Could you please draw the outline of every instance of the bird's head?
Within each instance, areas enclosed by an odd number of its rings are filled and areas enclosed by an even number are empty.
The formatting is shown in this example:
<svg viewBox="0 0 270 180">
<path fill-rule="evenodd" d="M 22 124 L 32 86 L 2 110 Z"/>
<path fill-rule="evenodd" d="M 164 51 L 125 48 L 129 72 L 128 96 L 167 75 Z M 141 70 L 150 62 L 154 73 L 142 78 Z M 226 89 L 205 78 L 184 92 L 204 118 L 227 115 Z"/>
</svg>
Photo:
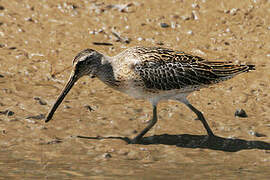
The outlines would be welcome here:
<svg viewBox="0 0 270 180">
<path fill-rule="evenodd" d="M 73 75 L 74 77 L 78 79 L 83 76 L 88 75 L 92 77 L 95 77 L 99 67 L 101 64 L 101 62 L 103 55 L 96 51 L 91 49 L 86 49 L 77 54 L 73 60 L 73 68 L 71 76 Z"/>
<path fill-rule="evenodd" d="M 45 122 L 47 122 L 51 119 L 52 119 L 54 113 L 65 97 L 70 90 L 78 79 L 86 75 L 88 75 L 91 77 L 95 77 L 99 67 L 100 67 L 103 55 L 94 50 L 90 49 L 86 49 L 82 51 L 73 59 L 73 67 L 69 80 L 54 104 L 51 109 L 46 118 Z"/>
</svg>

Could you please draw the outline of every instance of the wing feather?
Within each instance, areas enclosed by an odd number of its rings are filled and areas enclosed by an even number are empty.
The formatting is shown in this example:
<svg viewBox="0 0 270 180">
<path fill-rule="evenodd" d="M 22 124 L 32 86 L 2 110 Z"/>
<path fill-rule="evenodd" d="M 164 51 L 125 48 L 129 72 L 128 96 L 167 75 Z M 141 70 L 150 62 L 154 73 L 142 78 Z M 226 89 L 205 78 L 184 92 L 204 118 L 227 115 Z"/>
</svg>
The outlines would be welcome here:
<svg viewBox="0 0 270 180">
<path fill-rule="evenodd" d="M 182 52 L 177 52 L 169 49 L 159 48 L 151 49 L 147 49 L 141 54 L 142 61 L 134 66 L 136 73 L 140 76 L 144 83 L 146 88 L 162 90 L 183 89 L 190 87 L 198 87 L 205 86 L 229 79 L 236 75 L 240 73 L 249 71 L 254 69 L 254 65 L 237 65 L 230 62 L 207 61 L 200 57 L 196 56 L 189 55 Z"/>
</svg>

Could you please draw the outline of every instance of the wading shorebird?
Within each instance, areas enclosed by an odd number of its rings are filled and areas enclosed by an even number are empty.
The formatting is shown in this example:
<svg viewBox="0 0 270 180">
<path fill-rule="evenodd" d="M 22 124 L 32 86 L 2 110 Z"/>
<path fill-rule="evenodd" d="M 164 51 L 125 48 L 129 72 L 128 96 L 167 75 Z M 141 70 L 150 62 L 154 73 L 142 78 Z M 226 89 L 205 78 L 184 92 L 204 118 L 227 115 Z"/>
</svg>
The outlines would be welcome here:
<svg viewBox="0 0 270 180">
<path fill-rule="evenodd" d="M 86 75 L 99 78 L 103 82 L 114 89 L 125 93 L 135 98 L 146 99 L 151 102 L 153 109 L 153 115 L 149 124 L 129 143 L 139 143 L 144 135 L 157 123 L 157 105 L 160 100 L 174 100 L 179 101 L 186 105 L 189 109 L 195 113 L 205 128 L 209 137 L 215 136 L 205 119 L 202 113 L 189 103 L 187 96 L 192 92 L 208 86 L 231 78 L 243 72 L 256 69 L 254 65 L 238 65 L 231 62 L 227 62 L 209 61 L 197 56 L 190 55 L 180 51 L 158 47 L 133 47 L 125 50 L 119 54 L 113 57 L 106 56 L 92 49 L 86 49 L 80 52 L 73 60 L 73 68 L 69 80 L 49 112 L 46 118 L 45 123 L 51 120 L 55 111 L 78 79 Z"/>
</svg>

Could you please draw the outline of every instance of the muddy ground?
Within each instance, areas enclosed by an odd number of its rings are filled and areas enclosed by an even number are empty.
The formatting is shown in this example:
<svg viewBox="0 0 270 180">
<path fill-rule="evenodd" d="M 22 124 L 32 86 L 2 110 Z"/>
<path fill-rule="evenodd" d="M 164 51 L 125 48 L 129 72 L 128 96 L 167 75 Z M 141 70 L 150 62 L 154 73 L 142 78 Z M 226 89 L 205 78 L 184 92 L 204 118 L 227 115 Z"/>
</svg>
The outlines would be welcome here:
<svg viewBox="0 0 270 180">
<path fill-rule="evenodd" d="M 0 179 L 46 179 L 207 179 L 268 179 L 270 175 L 270 26 L 270 0 L 241 1 L 227 0 L 220 1 L 208 0 L 195 1 L 179 0 L 130 1 L 69 0 L 64 2 L 60 0 L 37 1 L 33 0 L 0 0 Z M 133 99 L 119 92 L 112 90 L 97 79 L 83 78 L 75 85 L 55 114 L 54 119 L 45 125 L 44 117 L 57 97 L 69 76 L 73 57 L 80 51 L 86 48 L 92 48 L 111 56 L 115 55 L 125 49 L 136 45 L 151 46 L 161 46 L 183 51 L 213 60 L 228 60 L 238 63 L 256 64 L 256 71 L 242 74 L 226 82 L 192 93 L 189 98 L 193 105 L 202 111 L 216 135 L 220 137 L 209 141 L 205 137 L 205 131 L 192 112 L 183 105 L 173 101 L 160 103 L 158 107 L 158 124 L 148 133 L 141 144 L 127 144 L 125 137 L 133 137 L 146 126 L 151 116 L 152 109 L 149 102 Z M 236 109 L 244 109 L 248 117 L 242 118 L 234 116 Z"/>
</svg>

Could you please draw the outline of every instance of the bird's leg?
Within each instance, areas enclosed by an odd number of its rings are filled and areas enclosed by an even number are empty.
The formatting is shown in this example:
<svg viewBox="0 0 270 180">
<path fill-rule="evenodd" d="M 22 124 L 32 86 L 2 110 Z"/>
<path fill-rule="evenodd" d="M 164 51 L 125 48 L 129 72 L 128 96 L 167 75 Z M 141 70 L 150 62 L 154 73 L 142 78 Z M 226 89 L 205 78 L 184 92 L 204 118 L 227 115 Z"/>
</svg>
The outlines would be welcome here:
<svg viewBox="0 0 270 180">
<path fill-rule="evenodd" d="M 183 100 L 185 101 L 181 100 L 180 101 L 182 102 L 191 110 L 196 114 L 198 118 L 202 123 L 207 132 L 209 137 L 211 137 L 215 136 L 208 124 L 204 117 L 202 113 L 193 106 L 191 105 L 187 99 Z"/>
<path fill-rule="evenodd" d="M 155 105 L 153 105 L 153 116 L 150 122 L 147 126 L 147 127 L 142 130 L 135 138 L 130 141 L 131 144 L 135 144 L 140 142 L 143 136 L 156 124 L 157 120 L 157 106 Z"/>
</svg>

